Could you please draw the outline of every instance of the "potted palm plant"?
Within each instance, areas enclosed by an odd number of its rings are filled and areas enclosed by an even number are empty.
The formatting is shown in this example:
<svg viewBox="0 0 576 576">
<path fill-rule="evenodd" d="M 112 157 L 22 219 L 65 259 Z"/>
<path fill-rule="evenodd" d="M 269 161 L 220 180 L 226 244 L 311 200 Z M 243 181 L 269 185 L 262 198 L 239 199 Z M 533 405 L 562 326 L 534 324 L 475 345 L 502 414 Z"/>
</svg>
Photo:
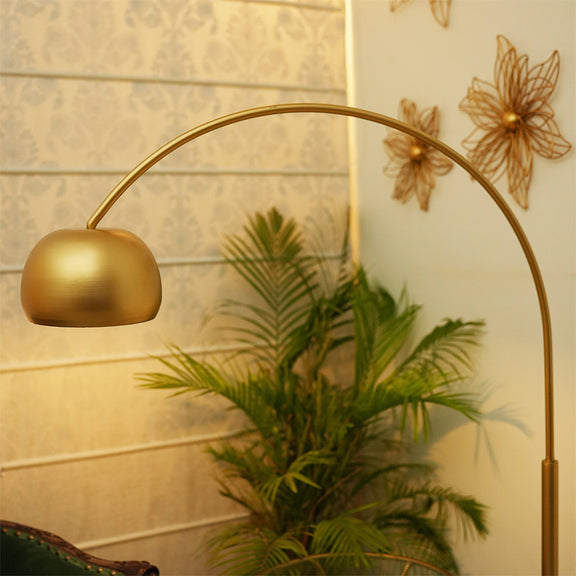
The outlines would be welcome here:
<svg viewBox="0 0 576 576">
<path fill-rule="evenodd" d="M 410 446 L 427 438 L 432 424 L 431 412 L 438 407 L 459 413 L 474 422 L 481 415 L 478 397 L 462 389 L 472 374 L 471 350 L 478 342 L 483 323 L 446 319 L 417 342 L 412 344 L 419 308 L 402 297 L 396 300 L 382 287 L 370 282 L 363 267 L 350 265 L 345 241 L 333 283 L 324 282 L 320 259 L 305 253 L 303 235 L 295 221 L 274 210 L 252 216 L 241 234 L 228 237 L 224 247 L 226 258 L 255 294 L 254 300 L 225 302 L 222 312 L 234 319 L 233 332 L 244 347 L 242 367 L 214 363 L 196 360 L 175 346 L 169 359 L 161 359 L 163 371 L 140 375 L 142 387 L 221 396 L 246 415 L 247 428 L 239 437 L 210 447 L 208 452 L 221 469 L 221 493 L 247 510 L 248 520 L 221 528 L 208 542 L 214 564 L 227 574 L 374 573 L 373 558 L 394 553 L 427 562 L 453 575 L 459 571 L 447 528 L 454 517 L 467 533 L 484 536 L 487 532 L 484 506 L 474 499 L 435 482 L 432 465 L 410 459 Z M 353 368 L 347 371 L 338 363 L 348 352 Z"/>
</svg>

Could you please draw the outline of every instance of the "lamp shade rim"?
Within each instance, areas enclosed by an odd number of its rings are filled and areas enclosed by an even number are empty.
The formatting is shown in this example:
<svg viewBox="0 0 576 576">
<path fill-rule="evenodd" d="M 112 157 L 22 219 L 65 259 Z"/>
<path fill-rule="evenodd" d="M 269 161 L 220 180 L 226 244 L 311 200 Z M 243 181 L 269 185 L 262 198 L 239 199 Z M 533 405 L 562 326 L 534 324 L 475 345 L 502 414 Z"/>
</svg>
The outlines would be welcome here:
<svg viewBox="0 0 576 576">
<path fill-rule="evenodd" d="M 141 239 L 130 231 L 118 229 L 62 229 L 51 233 L 41 239 L 31 252 L 24 267 L 21 285 L 21 302 L 25 313 L 31 322 L 42 325 L 65 327 L 99 327 L 141 323 L 156 317 L 161 301 L 161 281 L 157 264 L 151 251 Z"/>
</svg>

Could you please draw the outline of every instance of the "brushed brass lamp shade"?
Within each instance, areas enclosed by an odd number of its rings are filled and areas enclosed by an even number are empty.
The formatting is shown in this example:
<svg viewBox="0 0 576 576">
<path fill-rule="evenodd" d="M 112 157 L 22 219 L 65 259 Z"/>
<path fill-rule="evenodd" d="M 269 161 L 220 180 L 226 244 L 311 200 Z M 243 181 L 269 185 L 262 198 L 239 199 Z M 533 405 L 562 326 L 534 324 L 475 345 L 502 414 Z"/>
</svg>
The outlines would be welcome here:
<svg viewBox="0 0 576 576">
<path fill-rule="evenodd" d="M 56 231 L 44 237 L 31 252 L 25 264 L 21 285 L 21 298 L 23 309 L 30 320 L 36 324 L 66 327 L 90 327 L 123 325 L 143 322 L 153 319 L 157 314 L 161 301 L 161 283 L 157 264 L 151 252 L 144 242 L 133 233 L 117 229 L 69 229 Z"/>
</svg>

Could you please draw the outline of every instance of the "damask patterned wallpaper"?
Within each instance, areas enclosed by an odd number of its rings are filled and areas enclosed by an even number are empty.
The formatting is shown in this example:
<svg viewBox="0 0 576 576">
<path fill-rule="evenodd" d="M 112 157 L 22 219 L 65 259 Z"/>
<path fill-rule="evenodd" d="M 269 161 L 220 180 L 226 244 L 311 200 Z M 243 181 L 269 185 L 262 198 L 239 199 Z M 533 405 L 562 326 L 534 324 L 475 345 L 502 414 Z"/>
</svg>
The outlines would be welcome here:
<svg viewBox="0 0 576 576">
<path fill-rule="evenodd" d="M 321 226 L 329 238 L 336 236 L 348 203 L 348 165 L 346 119 L 314 115 L 278 116 L 238 124 L 197 140 L 160 163 L 122 198 L 100 226 L 128 228 L 146 240 L 160 262 L 165 297 L 159 317 L 150 324 L 113 329 L 53 329 L 29 324 L 19 305 L 19 281 L 26 255 L 41 236 L 60 227 L 81 227 L 109 190 L 133 166 L 166 141 L 197 124 L 236 110 L 265 104 L 312 101 L 346 103 L 344 0 L 91 0 L 0 0 L 0 340 L 0 409 L 1 501 L 3 517 L 53 531 L 105 558 L 145 558 L 160 565 L 165 573 L 183 574 L 206 573 L 195 547 L 206 528 L 239 512 L 219 497 L 202 452 L 207 438 L 217 437 L 242 425 L 210 400 L 164 399 L 161 394 L 136 390 L 135 373 L 157 368 L 147 355 L 161 353 L 170 341 L 192 351 L 215 351 L 214 343 L 202 322 L 215 300 L 238 290 L 230 271 L 220 262 L 219 247 L 223 234 L 238 230 L 246 214 L 275 205 L 313 228 Z"/>
</svg>

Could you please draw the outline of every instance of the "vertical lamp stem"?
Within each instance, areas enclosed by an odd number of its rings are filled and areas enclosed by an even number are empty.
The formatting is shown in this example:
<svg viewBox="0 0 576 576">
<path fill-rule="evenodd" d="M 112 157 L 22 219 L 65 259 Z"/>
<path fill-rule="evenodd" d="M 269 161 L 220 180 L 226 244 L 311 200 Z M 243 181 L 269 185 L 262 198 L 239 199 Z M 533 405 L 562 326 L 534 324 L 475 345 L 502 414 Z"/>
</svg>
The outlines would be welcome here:
<svg viewBox="0 0 576 576">
<path fill-rule="evenodd" d="M 542 463 L 542 576 L 557 576 L 558 572 L 558 462 L 555 460 L 544 460 Z"/>
</svg>

